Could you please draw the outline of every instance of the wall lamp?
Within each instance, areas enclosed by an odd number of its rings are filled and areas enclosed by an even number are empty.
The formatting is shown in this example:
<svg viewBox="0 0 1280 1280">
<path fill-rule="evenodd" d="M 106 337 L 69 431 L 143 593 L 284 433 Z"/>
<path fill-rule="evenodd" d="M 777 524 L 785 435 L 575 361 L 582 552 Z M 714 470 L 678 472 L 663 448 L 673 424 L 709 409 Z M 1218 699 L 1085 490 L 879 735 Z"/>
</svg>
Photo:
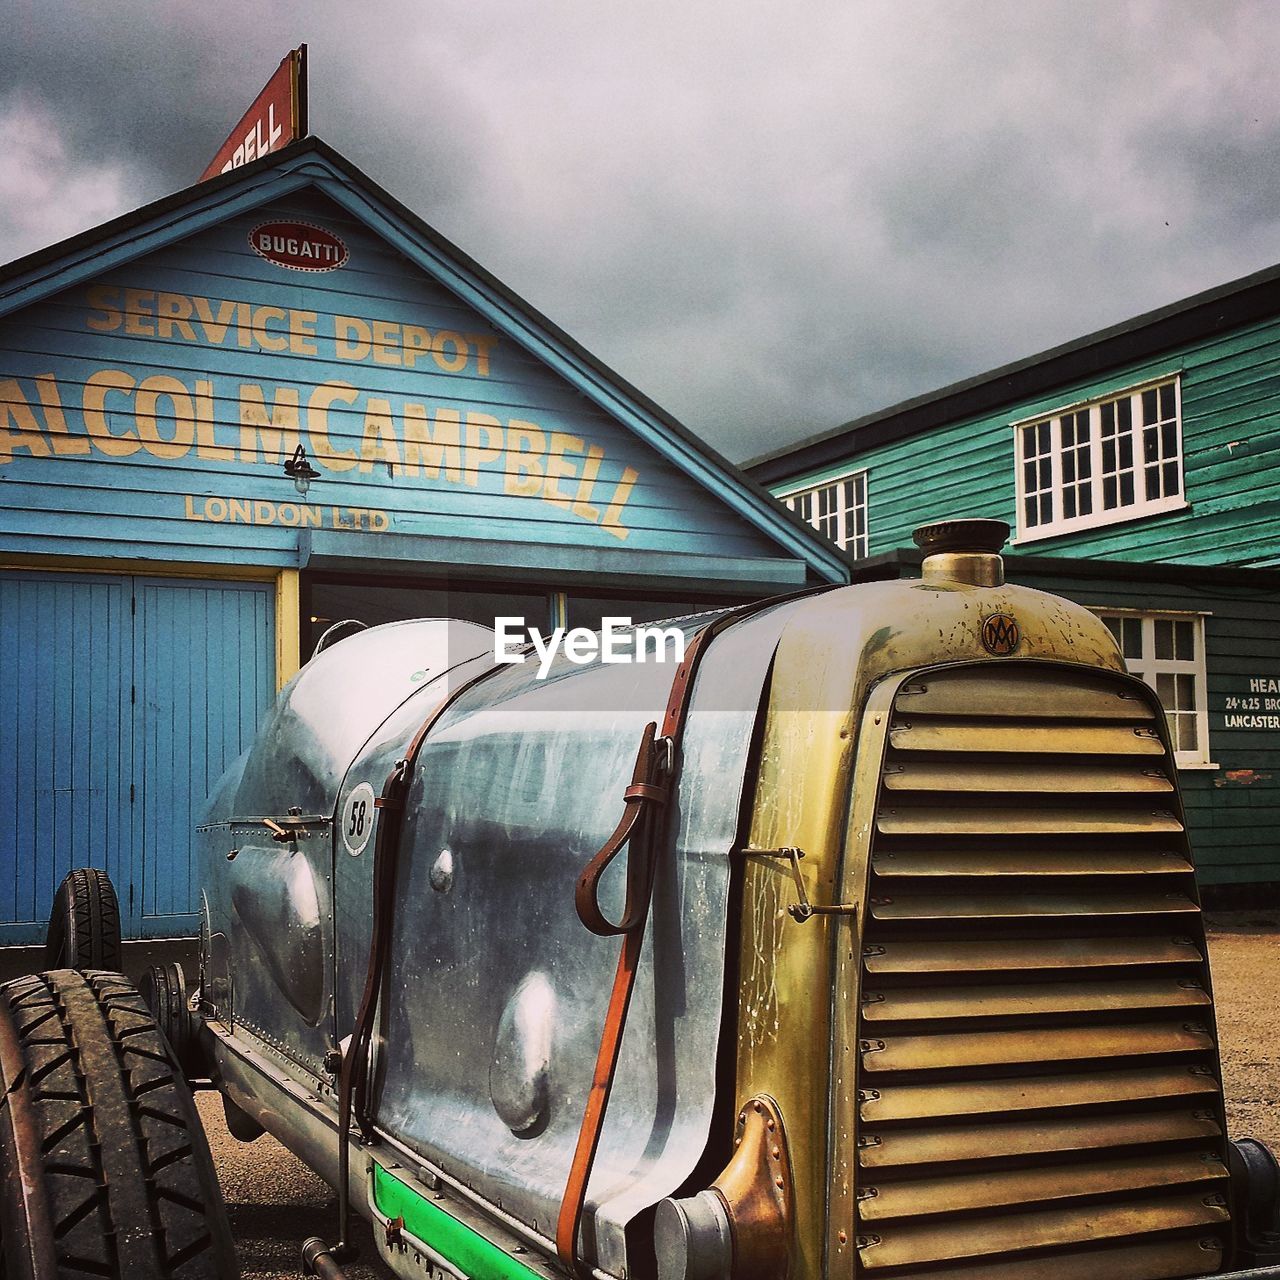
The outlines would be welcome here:
<svg viewBox="0 0 1280 1280">
<path fill-rule="evenodd" d="M 284 462 L 283 469 L 285 475 L 292 478 L 300 496 L 305 498 L 312 481 L 319 478 L 320 474 L 309 462 L 303 444 L 298 444 L 290 458 Z"/>
</svg>

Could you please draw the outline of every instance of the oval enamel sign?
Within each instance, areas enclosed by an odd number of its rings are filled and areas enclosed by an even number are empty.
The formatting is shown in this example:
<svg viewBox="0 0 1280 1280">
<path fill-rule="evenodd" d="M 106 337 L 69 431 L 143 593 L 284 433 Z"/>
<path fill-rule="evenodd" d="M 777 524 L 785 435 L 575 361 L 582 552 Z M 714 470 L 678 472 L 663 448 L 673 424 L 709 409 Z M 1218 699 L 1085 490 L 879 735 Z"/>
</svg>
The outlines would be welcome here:
<svg viewBox="0 0 1280 1280">
<path fill-rule="evenodd" d="M 249 233 L 249 243 L 256 253 L 276 265 L 290 269 L 308 271 L 329 271 L 338 269 L 347 262 L 349 254 L 345 242 L 333 232 L 315 224 L 293 221 L 278 221 L 259 224 Z"/>
</svg>

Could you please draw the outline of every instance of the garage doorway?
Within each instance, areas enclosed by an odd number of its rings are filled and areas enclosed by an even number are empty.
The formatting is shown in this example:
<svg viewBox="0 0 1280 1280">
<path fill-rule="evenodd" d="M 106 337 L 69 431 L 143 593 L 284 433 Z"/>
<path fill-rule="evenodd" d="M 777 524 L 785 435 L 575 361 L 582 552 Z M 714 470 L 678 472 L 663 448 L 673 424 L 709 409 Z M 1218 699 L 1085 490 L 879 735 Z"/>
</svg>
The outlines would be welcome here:
<svg viewBox="0 0 1280 1280">
<path fill-rule="evenodd" d="M 204 796 L 248 743 L 274 693 L 274 589 L 270 584 L 14 571 L 0 575 L 0 946 L 41 942 L 54 893 L 69 868 L 93 865 L 107 870 L 118 892 L 125 938 L 188 937 L 196 931 L 200 872 L 193 855 L 193 830 Z"/>
</svg>

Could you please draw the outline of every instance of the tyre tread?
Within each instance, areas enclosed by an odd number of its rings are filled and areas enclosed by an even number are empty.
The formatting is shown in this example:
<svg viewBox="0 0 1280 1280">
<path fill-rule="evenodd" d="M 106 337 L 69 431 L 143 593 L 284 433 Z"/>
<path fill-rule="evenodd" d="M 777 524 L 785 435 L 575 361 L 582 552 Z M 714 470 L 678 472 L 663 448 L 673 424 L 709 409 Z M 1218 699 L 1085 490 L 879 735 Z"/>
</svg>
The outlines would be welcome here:
<svg viewBox="0 0 1280 1280">
<path fill-rule="evenodd" d="M 46 940 L 45 963 L 50 970 L 63 968 L 120 970 L 122 960 L 121 926 L 118 899 L 108 874 L 99 867 L 74 868 L 64 878 L 55 896 Z"/>
<path fill-rule="evenodd" d="M 121 1280 L 221 1280 L 238 1274 L 227 1221 L 207 1145 L 189 1090 L 141 996 L 122 974 L 97 971 L 78 973 L 65 970 L 18 980 L 0 989 L 0 1016 L 12 1019 L 25 1065 L 9 1089 L 24 1089 L 40 1132 L 40 1187 L 52 1225 L 59 1280 L 103 1275 Z M 16 1277 L 24 1274 L 19 1260 L 9 1271 Z"/>
<path fill-rule="evenodd" d="M 114 1233 L 107 1211 L 107 1192 L 83 1073 L 68 1042 L 70 1028 L 56 988 L 44 974 L 11 982 L 5 991 L 26 1064 L 21 1077 L 39 1126 L 44 1191 L 53 1228 L 59 1276 L 110 1275 L 115 1267 Z M 32 1032 L 45 1029 L 56 1018 L 62 1037 L 34 1036 Z"/>
</svg>

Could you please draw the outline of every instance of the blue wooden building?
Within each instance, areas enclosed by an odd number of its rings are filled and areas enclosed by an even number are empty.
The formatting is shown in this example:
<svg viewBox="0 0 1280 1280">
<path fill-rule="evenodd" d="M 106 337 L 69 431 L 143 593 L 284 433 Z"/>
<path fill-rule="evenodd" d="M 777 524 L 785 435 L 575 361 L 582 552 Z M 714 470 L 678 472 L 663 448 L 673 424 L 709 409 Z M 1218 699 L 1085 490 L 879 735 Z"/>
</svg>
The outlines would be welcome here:
<svg viewBox="0 0 1280 1280">
<path fill-rule="evenodd" d="M 647 619 L 848 577 L 847 562 L 809 528 L 323 143 L 312 138 L 0 270 L 0 945 L 40 939 L 56 885 L 72 865 L 104 866 L 116 882 L 130 938 L 182 935 L 194 928 L 190 831 L 203 794 L 247 743 L 264 708 L 331 622 L 448 614 L 483 622 L 515 614 L 538 626 L 590 624 L 607 614 Z"/>
<path fill-rule="evenodd" d="M 1132 671 L 1151 682 L 1167 708 L 1200 876 L 1217 900 L 1254 901 L 1261 885 L 1280 893 L 1280 437 L 1280 271 L 1279 266 L 862 418 L 747 464 L 747 469 L 788 506 L 858 558 L 857 577 L 915 574 L 911 529 L 929 520 L 961 515 L 1003 518 L 1014 531 L 1007 558 L 1010 579 L 1065 595 L 1096 610 L 1110 625 Z"/>
</svg>

